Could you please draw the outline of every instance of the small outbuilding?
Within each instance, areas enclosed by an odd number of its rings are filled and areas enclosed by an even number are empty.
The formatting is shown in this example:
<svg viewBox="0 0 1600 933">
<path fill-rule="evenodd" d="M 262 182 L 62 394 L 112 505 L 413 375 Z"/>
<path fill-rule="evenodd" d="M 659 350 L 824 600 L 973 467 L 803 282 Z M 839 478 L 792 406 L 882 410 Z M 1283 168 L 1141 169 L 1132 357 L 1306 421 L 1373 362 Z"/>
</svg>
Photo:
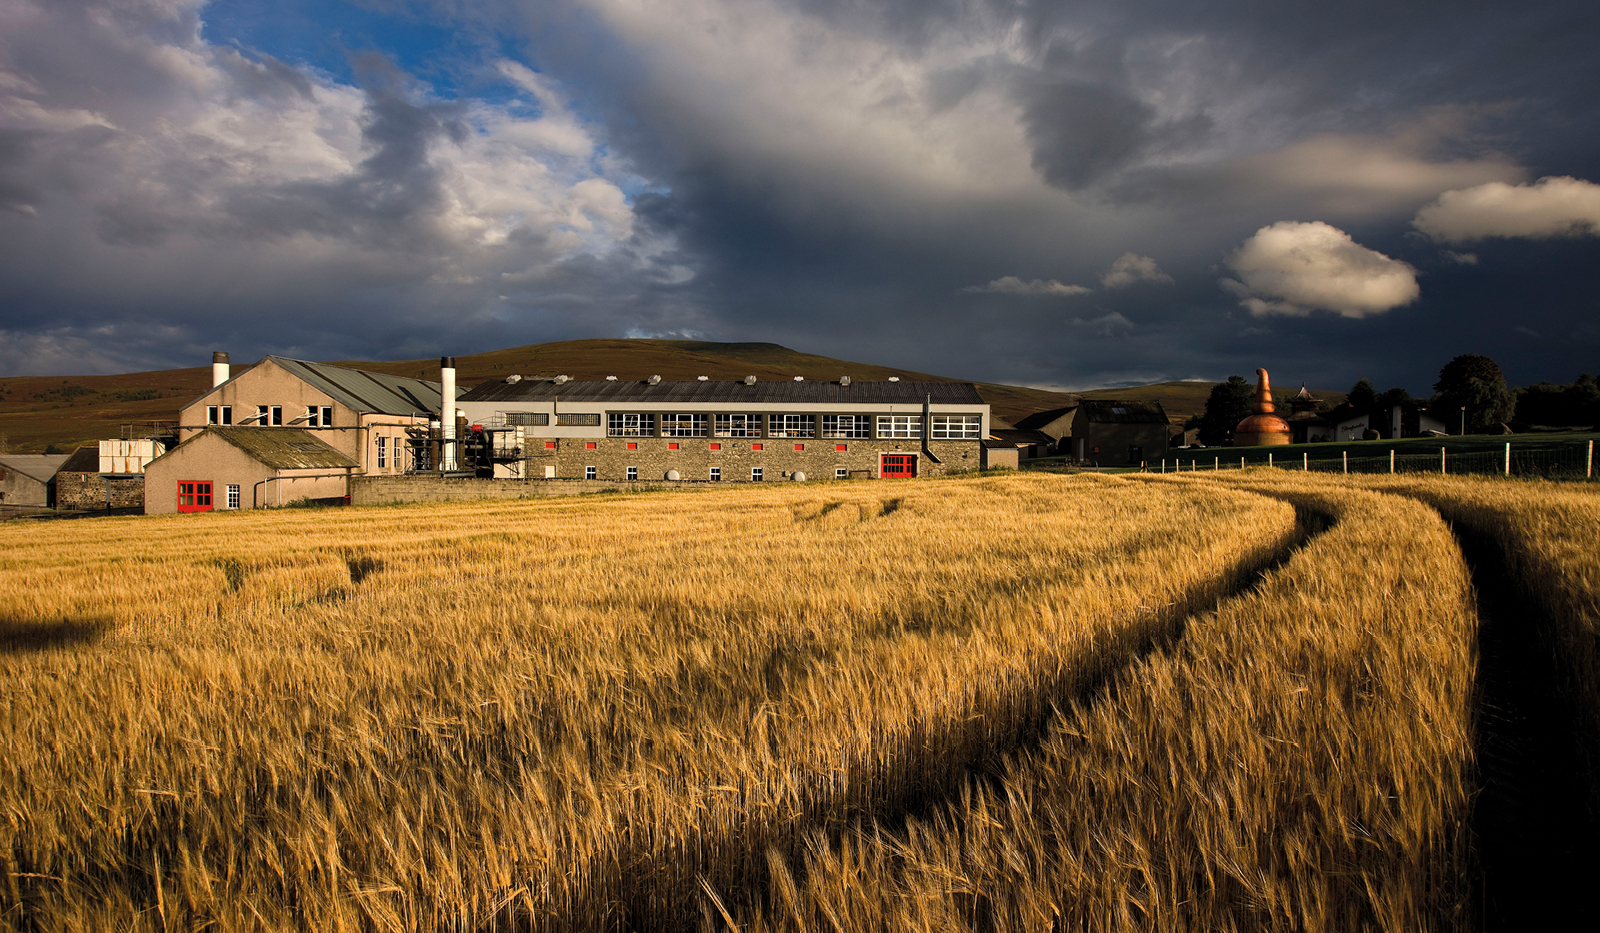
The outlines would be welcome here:
<svg viewBox="0 0 1600 933">
<path fill-rule="evenodd" d="M 43 508 L 54 505 L 54 479 L 57 472 L 68 459 L 68 455 L 0 455 L 0 507 L 20 507 Z"/>
<path fill-rule="evenodd" d="M 1077 408 L 1070 440 L 1072 457 L 1080 462 L 1103 466 L 1138 466 L 1149 459 L 1165 456 L 1169 443 L 1169 419 L 1159 401 L 1099 400 L 1084 400 Z"/>
<path fill-rule="evenodd" d="M 211 426 L 197 433 L 145 466 L 145 514 L 261 508 L 310 502 L 343 503 L 349 496 L 349 477 L 360 469 L 356 461 L 305 430 L 294 428 Z"/>
</svg>

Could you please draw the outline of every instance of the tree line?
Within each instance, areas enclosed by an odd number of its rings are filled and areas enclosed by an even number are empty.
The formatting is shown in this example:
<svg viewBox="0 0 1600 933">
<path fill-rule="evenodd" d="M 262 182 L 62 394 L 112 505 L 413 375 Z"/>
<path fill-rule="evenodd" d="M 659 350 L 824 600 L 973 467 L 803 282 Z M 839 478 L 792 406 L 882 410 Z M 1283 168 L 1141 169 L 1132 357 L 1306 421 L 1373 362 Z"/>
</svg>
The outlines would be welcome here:
<svg viewBox="0 0 1600 933">
<path fill-rule="evenodd" d="M 1600 381 L 1586 372 L 1567 384 L 1539 383 L 1518 388 L 1510 388 L 1500 367 L 1490 358 L 1479 354 L 1462 354 L 1443 366 L 1431 397 L 1416 399 L 1405 388 L 1393 388 L 1380 393 L 1369 379 L 1363 378 L 1352 386 L 1345 401 L 1331 410 L 1325 402 L 1319 407 L 1337 419 L 1375 411 L 1385 412 L 1397 406 L 1418 407 L 1453 428 L 1462 422 L 1462 408 L 1466 408 L 1465 421 L 1469 433 L 1496 432 L 1540 426 L 1592 427 L 1600 423 Z M 1212 388 L 1203 413 L 1188 420 L 1184 427 L 1197 430 L 1200 442 L 1212 447 L 1230 443 L 1234 426 L 1253 412 L 1256 385 L 1235 374 Z M 1274 400 L 1280 414 L 1287 412 L 1289 396 L 1276 392 Z"/>
</svg>

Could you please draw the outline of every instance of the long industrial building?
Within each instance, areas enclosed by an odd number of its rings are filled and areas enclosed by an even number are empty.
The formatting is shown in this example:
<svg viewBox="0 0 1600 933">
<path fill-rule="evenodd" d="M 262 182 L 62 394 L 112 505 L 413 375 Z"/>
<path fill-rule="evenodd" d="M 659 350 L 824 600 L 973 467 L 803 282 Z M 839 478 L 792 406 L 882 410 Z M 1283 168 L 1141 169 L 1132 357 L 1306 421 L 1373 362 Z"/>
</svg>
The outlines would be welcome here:
<svg viewBox="0 0 1600 933">
<path fill-rule="evenodd" d="M 495 476 L 616 480 L 772 481 L 781 479 L 886 478 L 925 476 L 986 466 L 984 439 L 989 437 L 990 408 L 971 383 L 876 381 L 760 381 L 751 376 L 742 381 L 664 381 L 656 375 L 644 380 L 511 377 L 479 385 L 458 398 L 464 453 L 493 461 Z"/>
</svg>

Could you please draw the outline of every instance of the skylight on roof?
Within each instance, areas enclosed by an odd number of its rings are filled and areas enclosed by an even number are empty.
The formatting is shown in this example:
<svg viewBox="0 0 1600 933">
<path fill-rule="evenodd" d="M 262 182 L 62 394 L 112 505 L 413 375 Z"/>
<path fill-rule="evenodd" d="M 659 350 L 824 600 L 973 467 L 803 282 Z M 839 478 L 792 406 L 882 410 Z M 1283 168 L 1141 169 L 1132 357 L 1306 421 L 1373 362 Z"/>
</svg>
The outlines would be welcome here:
<svg viewBox="0 0 1600 933">
<path fill-rule="evenodd" d="M 1113 414 L 1124 415 L 1128 413 L 1128 409 L 1124 407 L 1113 407 L 1111 410 Z"/>
</svg>

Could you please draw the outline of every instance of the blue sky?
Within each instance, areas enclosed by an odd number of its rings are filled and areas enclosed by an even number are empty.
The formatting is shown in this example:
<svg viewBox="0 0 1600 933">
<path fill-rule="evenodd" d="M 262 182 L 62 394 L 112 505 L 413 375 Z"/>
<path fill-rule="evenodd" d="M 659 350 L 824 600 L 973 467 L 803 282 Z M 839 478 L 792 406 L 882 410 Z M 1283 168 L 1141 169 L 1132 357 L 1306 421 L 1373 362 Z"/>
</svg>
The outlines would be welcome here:
<svg viewBox="0 0 1600 933">
<path fill-rule="evenodd" d="M 0 374 L 104 372 L 202 364 L 212 349 L 324 359 L 429 357 L 567 338 L 650 335 L 778 342 L 802 350 L 999 382 L 1077 388 L 1272 370 L 1277 381 L 1343 389 L 1360 377 L 1426 395 L 1441 364 L 1460 352 L 1488 353 L 1520 384 L 1600 370 L 1600 319 L 1589 283 L 1600 232 L 1600 26 L 1582 3 L 1287 4 L 1248 0 L 1201 6 L 1143 2 L 832 0 L 483 0 L 245 3 L 234 0 L 7 0 L 0 20 Z"/>
</svg>

